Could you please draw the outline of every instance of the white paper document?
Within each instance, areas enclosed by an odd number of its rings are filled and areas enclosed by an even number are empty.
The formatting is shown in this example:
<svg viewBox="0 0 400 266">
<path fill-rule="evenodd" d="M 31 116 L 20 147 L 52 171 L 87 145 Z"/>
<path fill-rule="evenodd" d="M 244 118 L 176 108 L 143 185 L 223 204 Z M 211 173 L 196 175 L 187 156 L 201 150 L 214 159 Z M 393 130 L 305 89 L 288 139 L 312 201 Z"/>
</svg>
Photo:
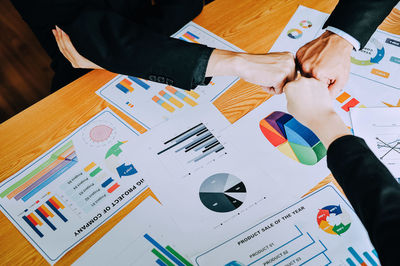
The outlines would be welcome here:
<svg viewBox="0 0 400 266">
<path fill-rule="evenodd" d="M 197 107 L 202 104 L 211 102 L 236 82 L 240 78 L 227 76 L 213 77 L 209 85 L 205 86 L 199 86 L 193 90 L 188 91 L 158 83 L 134 77 L 122 75 L 119 75 L 95 92 L 102 98 L 148 129 L 149 129 L 169 119 L 175 115 Z M 206 45 L 210 47 L 239 52 L 244 51 L 233 45 L 191 21 L 171 37 L 194 43 L 198 43 Z"/>
<path fill-rule="evenodd" d="M 372 108 L 352 109 L 351 113 L 351 117 L 353 125 L 354 134 L 357 136 L 362 137 L 373 152 L 390 171 L 400 184 L 400 107 L 396 107 L 394 108 Z"/>
<path fill-rule="evenodd" d="M 396 104 L 400 99 L 400 62 L 400 36 L 379 30 L 373 34 L 365 47 L 360 51 L 353 51 L 351 57 L 351 71 L 349 80 L 344 89 L 337 97 L 335 101 L 335 108 L 347 125 L 351 127 L 349 116 L 349 112 L 350 108 L 359 107 L 377 107 Z M 300 47 L 318 37 L 323 32 L 322 28 L 329 15 L 300 5 L 299 7 L 269 52 L 289 51 L 295 54 Z"/>
<path fill-rule="evenodd" d="M 211 244 L 225 239 L 241 228 L 264 217 L 269 213 L 283 204 L 285 191 L 280 189 L 273 177 L 262 171 L 240 151 L 233 148 L 219 133 L 222 129 L 229 125 L 228 121 L 211 105 L 196 112 L 189 112 L 175 118 L 153 129 L 144 136 L 143 141 L 150 145 L 141 162 L 139 158 L 135 159 L 139 166 L 145 174 L 151 188 L 182 231 L 197 240 L 191 255 L 206 248 Z"/>
<path fill-rule="evenodd" d="M 99 266 L 120 265 L 161 265 L 166 260 L 175 265 L 190 265 L 191 258 L 183 250 L 191 248 L 184 236 L 177 228 L 167 211 L 157 202 L 153 198 L 149 197 L 137 207 L 104 236 L 72 265 L 78 266 L 95 265 Z"/>
<path fill-rule="evenodd" d="M 240 150 L 242 156 L 250 159 L 260 168 L 269 175 L 275 178 L 279 184 L 285 188 L 285 192 L 284 196 L 286 200 L 296 199 L 305 194 L 319 182 L 331 173 L 327 167 L 325 154 L 322 149 L 320 140 L 316 138 L 309 132 L 304 131 L 301 127 L 289 120 L 290 116 L 287 114 L 286 103 L 286 99 L 284 95 L 276 95 L 269 99 L 228 128 L 222 131 L 227 141 Z"/>
<path fill-rule="evenodd" d="M 107 108 L 98 114 L 73 132 L 66 138 L 18 172 L 0 184 L 0 209 L 27 239 L 43 256 L 49 263 L 53 264 L 58 260 L 69 250 L 94 231 L 144 190 L 147 186 L 142 176 L 131 159 L 131 153 L 136 150 L 127 146 L 139 136 L 132 128 Z"/>
<path fill-rule="evenodd" d="M 280 210 L 266 219 L 254 224 L 230 239 L 216 245 L 195 258 L 196 265 L 223 265 L 228 266 L 251 265 L 356 265 L 378 265 L 379 261 L 376 251 L 369 240 L 367 232 L 349 203 L 330 185 L 325 187 L 288 207 Z"/>
</svg>

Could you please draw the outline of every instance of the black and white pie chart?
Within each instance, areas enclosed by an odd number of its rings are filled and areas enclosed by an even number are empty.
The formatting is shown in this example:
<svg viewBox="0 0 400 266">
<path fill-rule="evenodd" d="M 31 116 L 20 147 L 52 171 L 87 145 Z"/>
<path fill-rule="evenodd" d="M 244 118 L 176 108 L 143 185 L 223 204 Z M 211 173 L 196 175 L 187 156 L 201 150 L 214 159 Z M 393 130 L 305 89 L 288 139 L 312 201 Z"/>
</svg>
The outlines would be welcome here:
<svg viewBox="0 0 400 266">
<path fill-rule="evenodd" d="M 233 211 L 240 207 L 243 203 L 246 197 L 246 188 L 244 184 L 240 179 L 235 176 L 231 174 L 225 173 L 219 173 L 213 175 L 209 177 L 201 184 L 199 193 L 200 199 L 204 206 L 209 209 L 215 212 L 223 213 Z"/>
</svg>

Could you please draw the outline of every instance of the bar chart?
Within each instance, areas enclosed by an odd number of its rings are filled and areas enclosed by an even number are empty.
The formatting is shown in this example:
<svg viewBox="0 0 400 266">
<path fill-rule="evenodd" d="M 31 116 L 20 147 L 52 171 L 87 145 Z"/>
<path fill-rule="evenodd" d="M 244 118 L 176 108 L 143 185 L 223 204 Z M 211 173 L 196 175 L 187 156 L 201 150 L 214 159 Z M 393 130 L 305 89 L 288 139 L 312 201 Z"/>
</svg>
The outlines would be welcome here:
<svg viewBox="0 0 400 266">
<path fill-rule="evenodd" d="M 57 231 L 56 223 L 59 224 L 60 220 L 65 223 L 69 220 L 62 214 L 60 210 L 64 209 L 65 207 L 56 196 L 53 196 L 46 201 L 46 206 L 44 203 L 28 215 L 23 215 L 22 218 L 28 225 L 40 238 L 44 237 L 44 230 L 40 230 L 45 224 L 53 231 Z M 58 221 L 56 217 L 60 218 Z"/>
<path fill-rule="evenodd" d="M 0 194 L 1 198 L 7 197 L 9 199 L 21 200 L 25 202 L 59 177 L 65 172 L 75 165 L 78 161 L 74 146 L 71 140 L 69 141 L 51 155 L 49 159 L 47 160 L 21 179 L 9 187 Z"/>
<path fill-rule="evenodd" d="M 351 257 L 347 258 L 346 261 L 347 262 L 349 266 L 354 266 L 358 265 L 365 266 L 370 265 L 374 266 L 378 266 L 377 260 L 379 263 L 378 256 L 378 255 L 375 249 L 374 249 L 370 252 L 374 255 L 373 256 L 368 253 L 369 252 L 364 252 L 360 255 L 353 247 L 349 247 L 348 250 L 351 255 Z M 353 261 L 355 260 L 356 262 Z"/>
<path fill-rule="evenodd" d="M 147 241 L 153 245 L 154 247 L 151 251 L 157 258 L 156 263 L 161 266 L 170 265 L 187 266 L 191 266 L 194 264 L 192 264 L 185 258 L 170 246 L 169 245 L 165 247 L 164 247 L 160 244 L 148 234 L 145 234 L 144 237 Z"/>
<path fill-rule="evenodd" d="M 184 159 L 184 163 L 189 164 L 196 163 L 214 154 L 221 152 L 225 148 L 219 141 L 208 129 L 203 123 L 200 123 L 195 126 L 179 134 L 164 142 L 165 148 L 157 153 L 157 155 L 161 155 L 166 153 L 170 153 L 178 155 L 182 155 Z"/>
</svg>

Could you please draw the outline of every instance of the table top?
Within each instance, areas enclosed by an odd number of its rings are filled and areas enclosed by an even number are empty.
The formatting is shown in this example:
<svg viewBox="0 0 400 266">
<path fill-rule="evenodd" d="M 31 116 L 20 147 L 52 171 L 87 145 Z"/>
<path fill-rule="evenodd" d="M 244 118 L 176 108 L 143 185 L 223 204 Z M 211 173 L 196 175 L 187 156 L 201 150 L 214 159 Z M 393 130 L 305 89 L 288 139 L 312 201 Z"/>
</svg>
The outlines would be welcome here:
<svg viewBox="0 0 400 266">
<path fill-rule="evenodd" d="M 106 107 L 110 108 L 141 133 L 146 132 L 144 128 L 96 95 L 95 91 L 117 75 L 104 70 L 95 70 L 68 85 L 15 116 L 0 125 L 0 181 L 4 180 L 31 162 L 67 136 L 73 131 Z M 300 4 L 329 14 L 335 7 L 337 0 L 288 0 L 284 1 L 276 0 L 216 0 L 205 7 L 202 13 L 193 21 L 248 52 L 255 53 L 265 53 L 269 50 Z M 232 123 L 271 97 L 259 87 L 240 80 L 213 103 L 228 119 Z M 0 233 L 1 245 L 0 261 L 4 264 L 46 264 L 45 260 L 2 213 L 0 215 Z M 59 261 L 57 265 L 71 264 L 131 211 L 140 201 L 134 200 L 95 232 L 70 251 Z M 393 33 L 400 34 L 399 29 L 395 25 L 392 14 L 379 28 L 388 29 Z M 335 179 L 328 177 L 316 186 L 319 187 Z M 142 197 L 154 196 L 149 189 Z"/>
</svg>

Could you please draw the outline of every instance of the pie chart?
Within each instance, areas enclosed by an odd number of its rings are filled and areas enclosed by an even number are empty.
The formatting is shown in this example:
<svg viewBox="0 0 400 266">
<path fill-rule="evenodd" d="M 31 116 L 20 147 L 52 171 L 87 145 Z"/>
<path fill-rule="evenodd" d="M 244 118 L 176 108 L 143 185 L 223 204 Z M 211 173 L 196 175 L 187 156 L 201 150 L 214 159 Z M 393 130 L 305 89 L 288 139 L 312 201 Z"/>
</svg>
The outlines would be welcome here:
<svg viewBox="0 0 400 266">
<path fill-rule="evenodd" d="M 305 165 L 313 165 L 320 161 L 326 154 L 326 150 L 324 146 L 317 136 L 309 129 L 299 122 L 289 114 L 279 111 L 275 111 L 260 121 L 259 125 L 262 133 L 273 146 L 288 157 Z"/>
<path fill-rule="evenodd" d="M 199 195 L 201 201 L 205 207 L 212 211 L 217 212 L 223 213 L 228 212 L 235 210 L 240 207 L 243 203 L 246 197 L 246 188 L 244 184 L 240 179 L 235 176 L 231 174 L 225 173 L 218 173 L 209 177 L 201 184 L 200 189 Z"/>
<path fill-rule="evenodd" d="M 287 33 L 288 37 L 292 38 L 293 39 L 300 39 L 298 38 L 302 37 L 303 33 L 301 30 L 297 29 L 290 29 Z"/>
</svg>

